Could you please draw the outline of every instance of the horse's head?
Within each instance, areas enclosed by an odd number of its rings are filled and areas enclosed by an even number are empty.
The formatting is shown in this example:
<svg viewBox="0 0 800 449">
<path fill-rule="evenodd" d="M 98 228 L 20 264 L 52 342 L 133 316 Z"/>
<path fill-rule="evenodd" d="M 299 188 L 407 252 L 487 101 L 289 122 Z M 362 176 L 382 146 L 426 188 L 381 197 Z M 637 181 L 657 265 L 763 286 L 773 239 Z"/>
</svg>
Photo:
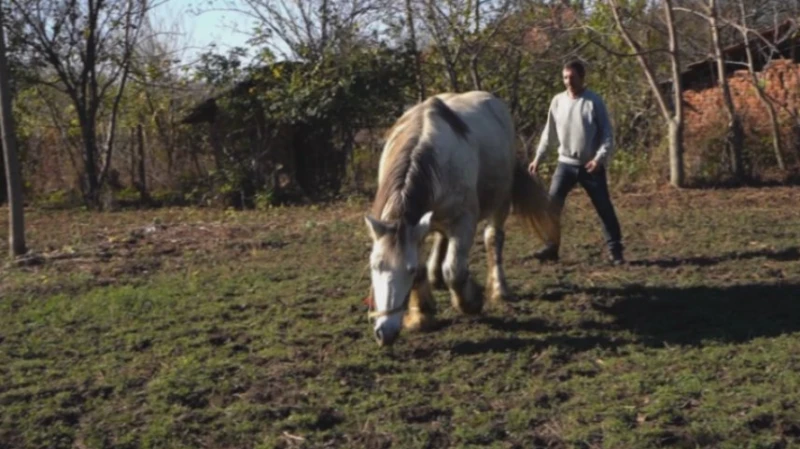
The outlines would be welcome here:
<svg viewBox="0 0 800 449">
<path fill-rule="evenodd" d="M 370 263 L 374 308 L 371 316 L 376 318 L 374 329 L 376 339 L 380 345 L 390 345 L 398 336 L 402 327 L 403 317 L 414 282 L 420 268 L 419 248 L 429 230 L 432 212 L 428 212 L 422 216 L 418 223 L 409 224 L 402 220 L 398 222 L 385 222 L 366 216 L 366 222 L 373 241 Z"/>
</svg>

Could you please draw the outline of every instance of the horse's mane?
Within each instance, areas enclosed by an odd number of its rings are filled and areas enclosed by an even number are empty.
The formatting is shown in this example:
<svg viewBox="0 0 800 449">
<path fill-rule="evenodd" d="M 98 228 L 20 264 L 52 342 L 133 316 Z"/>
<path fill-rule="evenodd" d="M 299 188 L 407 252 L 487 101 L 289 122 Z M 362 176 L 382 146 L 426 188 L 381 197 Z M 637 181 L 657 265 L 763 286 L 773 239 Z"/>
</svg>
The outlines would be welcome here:
<svg viewBox="0 0 800 449">
<path fill-rule="evenodd" d="M 445 121 L 456 134 L 463 138 L 469 131 L 468 126 L 446 105 L 439 99 L 434 97 L 410 112 L 409 116 L 402 118 L 390 131 L 391 147 L 387 148 L 387 170 L 385 178 L 378 189 L 372 209 L 373 217 L 399 222 L 400 227 L 405 223 L 416 224 L 424 214 L 431 209 L 436 186 L 440 179 L 439 167 L 435 155 L 435 151 L 430 139 L 423 139 L 424 122 L 429 111 Z M 397 128 L 396 135 L 391 136 Z"/>
</svg>

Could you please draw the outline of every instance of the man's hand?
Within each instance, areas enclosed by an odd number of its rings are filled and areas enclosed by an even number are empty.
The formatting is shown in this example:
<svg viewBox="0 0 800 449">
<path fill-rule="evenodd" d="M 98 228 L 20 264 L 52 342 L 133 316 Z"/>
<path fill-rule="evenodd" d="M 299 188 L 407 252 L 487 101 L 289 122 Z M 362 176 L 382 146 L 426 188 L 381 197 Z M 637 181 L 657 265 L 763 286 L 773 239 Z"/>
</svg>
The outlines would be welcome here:
<svg viewBox="0 0 800 449">
<path fill-rule="evenodd" d="M 592 173 L 596 171 L 601 165 L 596 161 L 594 160 L 590 160 L 585 166 L 586 169 L 588 173 Z"/>
<path fill-rule="evenodd" d="M 534 160 L 534 161 L 530 163 L 528 168 L 529 172 L 531 175 L 535 175 L 538 169 L 538 162 Z"/>
</svg>

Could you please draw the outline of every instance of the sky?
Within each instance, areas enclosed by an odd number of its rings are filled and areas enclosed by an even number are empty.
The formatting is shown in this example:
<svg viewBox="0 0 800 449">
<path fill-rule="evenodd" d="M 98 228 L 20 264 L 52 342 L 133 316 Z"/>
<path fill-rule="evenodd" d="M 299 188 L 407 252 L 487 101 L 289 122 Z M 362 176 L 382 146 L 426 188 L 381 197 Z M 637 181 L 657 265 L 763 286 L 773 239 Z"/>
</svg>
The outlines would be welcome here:
<svg viewBox="0 0 800 449">
<path fill-rule="evenodd" d="M 212 8 L 221 8 L 229 4 L 236 4 L 236 0 L 202 0 L 166 0 L 152 11 L 152 19 L 158 30 L 171 30 L 170 36 L 174 36 L 175 48 L 183 49 L 177 56 L 185 63 L 191 63 L 201 53 L 209 49 L 210 44 L 216 44 L 218 51 L 225 52 L 230 48 L 237 46 L 247 47 L 246 43 L 248 36 L 244 33 L 252 28 L 252 22 L 244 15 L 229 11 L 213 11 Z M 197 11 L 206 11 L 201 13 Z"/>
</svg>

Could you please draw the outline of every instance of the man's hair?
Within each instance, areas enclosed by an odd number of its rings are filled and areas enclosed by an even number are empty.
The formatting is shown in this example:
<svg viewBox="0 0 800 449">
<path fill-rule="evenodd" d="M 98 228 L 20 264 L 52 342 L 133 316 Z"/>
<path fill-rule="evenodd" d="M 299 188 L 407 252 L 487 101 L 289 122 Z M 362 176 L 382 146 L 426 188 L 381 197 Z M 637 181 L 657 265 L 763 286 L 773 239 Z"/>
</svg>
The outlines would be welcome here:
<svg viewBox="0 0 800 449">
<path fill-rule="evenodd" d="M 585 67 L 583 63 L 577 60 L 572 61 L 568 62 L 564 65 L 563 69 L 572 71 L 582 78 L 586 77 L 585 76 Z"/>
</svg>

